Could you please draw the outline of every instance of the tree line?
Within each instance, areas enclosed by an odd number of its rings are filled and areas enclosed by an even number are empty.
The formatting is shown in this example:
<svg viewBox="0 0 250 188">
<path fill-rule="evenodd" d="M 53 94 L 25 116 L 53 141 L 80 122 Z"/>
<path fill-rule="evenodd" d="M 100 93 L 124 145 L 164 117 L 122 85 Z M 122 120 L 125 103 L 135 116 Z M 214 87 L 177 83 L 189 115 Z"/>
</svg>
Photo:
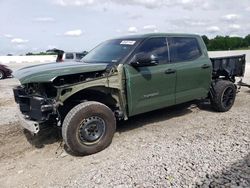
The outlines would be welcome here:
<svg viewBox="0 0 250 188">
<path fill-rule="evenodd" d="M 203 39 L 206 45 L 208 50 L 210 51 L 223 50 L 229 50 L 246 49 L 250 49 L 250 34 L 245 37 L 239 37 L 221 36 L 216 36 L 215 38 L 211 39 L 210 39 L 205 35 L 202 36 Z"/>
</svg>

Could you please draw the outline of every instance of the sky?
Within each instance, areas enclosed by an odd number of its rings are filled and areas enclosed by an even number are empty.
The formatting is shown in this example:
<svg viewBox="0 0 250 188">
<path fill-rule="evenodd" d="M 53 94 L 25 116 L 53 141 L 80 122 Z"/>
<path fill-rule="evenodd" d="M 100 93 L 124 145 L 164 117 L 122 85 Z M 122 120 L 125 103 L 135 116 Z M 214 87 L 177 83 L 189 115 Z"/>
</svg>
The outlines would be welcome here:
<svg viewBox="0 0 250 188">
<path fill-rule="evenodd" d="M 220 35 L 239 36 L 243 37 L 250 33 L 250 0 L 0 0 L 0 55 L 13 54 L 24 54 L 28 52 L 35 52 L 44 51 L 55 47 L 67 51 L 82 51 L 91 49 L 104 40 L 126 35 L 157 32 L 174 33 L 193 33 L 202 35 L 204 34 L 211 38 Z"/>
</svg>

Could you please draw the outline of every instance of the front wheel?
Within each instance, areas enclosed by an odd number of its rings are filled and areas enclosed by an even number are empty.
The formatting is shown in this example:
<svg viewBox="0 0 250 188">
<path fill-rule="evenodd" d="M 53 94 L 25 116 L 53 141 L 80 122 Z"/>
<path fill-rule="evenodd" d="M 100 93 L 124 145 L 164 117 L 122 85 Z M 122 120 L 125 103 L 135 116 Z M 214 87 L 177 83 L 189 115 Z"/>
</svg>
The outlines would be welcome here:
<svg viewBox="0 0 250 188">
<path fill-rule="evenodd" d="M 214 109 L 219 112 L 225 112 L 229 110 L 230 110 L 234 103 L 236 95 L 236 87 L 232 82 L 224 80 L 219 80 L 221 81 L 216 82 L 213 88 L 213 96 L 211 96 L 210 101 L 211 99 L 211 104 Z"/>
<path fill-rule="evenodd" d="M 109 146 L 111 142 L 116 129 L 116 120 L 114 115 L 112 111 L 105 105 L 98 102 L 91 101 L 85 102 L 80 104 L 76 106 L 69 112 L 65 118 L 62 128 L 62 135 L 64 140 L 66 144 L 75 154 L 80 155 L 89 155 L 100 151 L 104 149 Z"/>
</svg>

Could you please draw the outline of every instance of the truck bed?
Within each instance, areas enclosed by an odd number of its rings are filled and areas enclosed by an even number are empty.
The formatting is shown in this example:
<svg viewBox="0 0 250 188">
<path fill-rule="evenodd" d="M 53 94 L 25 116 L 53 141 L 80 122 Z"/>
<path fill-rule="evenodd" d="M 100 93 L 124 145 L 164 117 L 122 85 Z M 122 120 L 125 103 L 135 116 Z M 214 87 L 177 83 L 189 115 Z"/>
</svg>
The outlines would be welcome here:
<svg viewBox="0 0 250 188">
<path fill-rule="evenodd" d="M 235 77 L 243 77 L 245 72 L 246 57 L 245 53 L 244 55 L 231 56 L 223 57 L 210 58 L 213 67 L 213 71 L 212 75 L 213 79 L 224 77 L 228 79 L 235 80 Z"/>
</svg>

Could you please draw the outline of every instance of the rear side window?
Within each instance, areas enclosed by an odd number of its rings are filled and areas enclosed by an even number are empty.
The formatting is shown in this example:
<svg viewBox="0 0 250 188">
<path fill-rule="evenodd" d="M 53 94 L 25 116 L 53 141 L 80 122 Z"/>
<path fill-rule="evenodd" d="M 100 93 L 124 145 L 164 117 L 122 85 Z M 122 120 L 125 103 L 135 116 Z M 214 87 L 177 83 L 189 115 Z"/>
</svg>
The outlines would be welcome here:
<svg viewBox="0 0 250 188">
<path fill-rule="evenodd" d="M 171 62 L 175 62 L 188 61 L 194 60 L 201 56 L 201 51 L 198 42 L 196 38 L 188 37 L 169 37 L 168 40 L 170 52 L 170 56 Z"/>
<path fill-rule="evenodd" d="M 74 59 L 74 57 L 73 53 L 66 53 L 65 58 L 66 59 Z"/>
<path fill-rule="evenodd" d="M 159 63 L 167 63 L 169 58 L 168 53 L 167 42 L 165 37 L 160 37 L 158 38 L 151 38 L 143 42 L 143 44 L 137 49 L 136 53 L 144 53 L 149 55 L 153 55 L 157 57 L 159 59 Z"/>
</svg>

